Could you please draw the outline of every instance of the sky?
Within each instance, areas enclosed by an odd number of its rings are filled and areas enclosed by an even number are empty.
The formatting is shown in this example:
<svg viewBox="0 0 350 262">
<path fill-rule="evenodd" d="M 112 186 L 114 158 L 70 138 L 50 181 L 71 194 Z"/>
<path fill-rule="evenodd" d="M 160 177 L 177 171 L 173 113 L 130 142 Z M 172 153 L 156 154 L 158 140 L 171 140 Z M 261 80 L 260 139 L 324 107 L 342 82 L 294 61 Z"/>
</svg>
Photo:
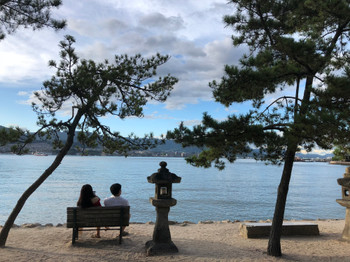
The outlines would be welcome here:
<svg viewBox="0 0 350 262">
<path fill-rule="evenodd" d="M 140 136 L 152 132 L 157 137 L 178 126 L 181 121 L 190 126 L 200 123 L 204 111 L 219 119 L 225 119 L 229 113 L 240 111 L 239 107 L 226 108 L 218 103 L 214 102 L 208 83 L 223 76 L 224 64 L 236 64 L 242 53 L 242 49 L 233 47 L 231 37 L 232 29 L 224 26 L 223 19 L 224 15 L 233 13 L 233 7 L 224 0 L 206 0 L 198 1 L 176 0 L 149 0 L 145 1 L 137 0 L 130 1 L 120 0 L 80 0 L 72 1 L 64 0 L 62 7 L 53 10 L 53 17 L 68 20 L 66 29 L 56 32 L 50 28 L 37 31 L 29 29 L 21 29 L 6 37 L 0 44 L 0 126 L 19 126 L 33 131 L 37 130 L 36 116 L 31 107 L 33 92 L 42 89 L 42 83 L 56 72 L 47 66 L 49 60 L 59 61 L 59 43 L 68 33 L 76 39 L 75 48 L 80 57 L 97 61 L 110 60 L 116 55 L 121 54 L 133 55 L 139 53 L 146 57 L 159 53 L 170 55 L 170 60 L 158 69 L 160 74 L 171 74 L 179 79 L 166 103 L 150 103 L 145 106 L 143 119 L 131 118 L 122 120 L 111 117 L 103 118 L 104 123 L 110 125 L 112 130 L 119 131 L 125 136 L 133 132 Z M 64 118 L 66 112 L 62 112 Z"/>
<path fill-rule="evenodd" d="M 148 103 L 144 108 L 144 118 L 133 117 L 121 120 L 111 116 L 103 118 L 102 122 L 110 126 L 112 131 L 118 131 L 125 136 L 131 133 L 142 136 L 151 132 L 157 137 L 177 127 L 182 120 L 189 127 L 200 123 L 204 112 L 207 112 L 216 119 L 223 120 L 230 114 L 238 114 L 246 112 L 249 104 L 234 104 L 228 108 L 214 101 L 208 82 L 220 79 L 224 74 L 224 65 L 238 65 L 238 61 L 247 50 L 242 47 L 233 47 L 231 36 L 234 32 L 223 23 L 223 16 L 235 13 L 232 5 L 226 0 L 203 0 L 199 1 L 177 0 L 83 0 L 63 0 L 63 5 L 53 10 L 52 17 L 67 20 L 67 27 L 57 32 L 51 29 L 44 29 L 37 31 L 21 28 L 0 42 L 0 126 L 18 126 L 33 131 L 37 130 L 36 121 L 37 117 L 31 106 L 34 91 L 40 90 L 44 81 L 50 79 L 56 71 L 48 67 L 48 60 L 59 60 L 59 43 L 68 33 L 76 39 L 75 48 L 79 57 L 96 61 L 113 60 L 113 56 L 124 54 L 133 55 L 140 53 L 146 58 L 158 53 L 171 56 L 170 60 L 158 69 L 161 75 L 170 74 L 180 79 L 165 103 Z M 67 118 L 69 113 L 62 111 L 58 117 Z"/>
</svg>

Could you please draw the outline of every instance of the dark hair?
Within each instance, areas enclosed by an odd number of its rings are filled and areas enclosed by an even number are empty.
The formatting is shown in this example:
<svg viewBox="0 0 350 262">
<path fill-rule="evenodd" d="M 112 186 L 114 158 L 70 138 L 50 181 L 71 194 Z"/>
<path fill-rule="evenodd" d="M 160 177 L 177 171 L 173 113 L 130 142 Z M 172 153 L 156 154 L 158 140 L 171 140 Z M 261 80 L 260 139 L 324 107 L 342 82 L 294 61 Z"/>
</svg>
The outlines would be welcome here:
<svg viewBox="0 0 350 262">
<path fill-rule="evenodd" d="M 90 200 L 96 196 L 93 190 L 91 185 L 87 184 L 86 184 L 82 186 L 79 199 L 77 203 L 77 206 L 84 208 L 92 207 L 93 205 L 92 201 Z"/>
<path fill-rule="evenodd" d="M 121 185 L 118 183 L 114 183 L 116 184 L 111 185 L 110 189 L 111 193 L 115 196 L 118 195 L 121 189 Z"/>
</svg>

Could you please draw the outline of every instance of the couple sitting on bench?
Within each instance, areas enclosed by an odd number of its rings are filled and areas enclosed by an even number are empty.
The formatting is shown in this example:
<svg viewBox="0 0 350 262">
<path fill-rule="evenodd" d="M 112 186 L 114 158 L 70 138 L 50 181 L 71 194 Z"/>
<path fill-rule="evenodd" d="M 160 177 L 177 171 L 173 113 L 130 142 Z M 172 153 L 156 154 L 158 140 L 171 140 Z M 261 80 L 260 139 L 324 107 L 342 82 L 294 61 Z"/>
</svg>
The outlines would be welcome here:
<svg viewBox="0 0 350 262">
<path fill-rule="evenodd" d="M 97 207 L 101 206 L 100 199 L 99 197 L 95 195 L 95 191 L 93 191 L 92 186 L 88 184 L 82 186 L 79 199 L 77 203 L 77 206 L 82 208 Z M 122 192 L 121 189 L 121 185 L 118 183 L 111 185 L 110 190 L 112 194 L 112 196 L 105 199 L 104 202 L 104 206 L 106 207 L 110 207 L 119 206 L 117 207 L 126 206 L 130 206 L 128 200 L 120 196 Z M 97 229 L 96 234 L 92 235 L 92 237 L 96 238 L 100 238 L 100 229 L 98 226 Z M 125 230 L 125 226 L 123 226 L 122 229 L 122 235 L 124 236 L 128 234 Z M 108 227 L 105 228 L 108 229 Z"/>
</svg>

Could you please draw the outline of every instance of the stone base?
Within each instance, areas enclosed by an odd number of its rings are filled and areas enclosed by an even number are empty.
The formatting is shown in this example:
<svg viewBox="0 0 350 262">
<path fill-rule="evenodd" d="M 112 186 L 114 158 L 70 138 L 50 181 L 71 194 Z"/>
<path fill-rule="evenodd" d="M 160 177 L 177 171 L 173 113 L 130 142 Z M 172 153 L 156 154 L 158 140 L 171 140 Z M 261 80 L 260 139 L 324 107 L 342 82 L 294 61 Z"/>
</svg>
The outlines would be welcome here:
<svg viewBox="0 0 350 262">
<path fill-rule="evenodd" d="M 284 222 L 282 228 L 282 236 L 305 235 L 319 235 L 318 225 L 313 223 L 290 222 Z M 243 237 L 248 238 L 252 238 L 267 237 L 269 236 L 272 224 L 270 223 L 242 223 L 240 226 L 240 233 Z"/>
<path fill-rule="evenodd" d="M 349 242 L 350 242 L 350 201 L 348 200 L 340 199 L 335 200 L 341 205 L 345 207 L 346 207 L 345 224 L 344 229 L 342 235 L 342 240 Z"/>
<path fill-rule="evenodd" d="M 350 208 L 346 208 L 345 224 L 344 229 L 342 235 L 342 240 L 349 242 L 350 242 Z M 347 201 L 349 206 L 349 203 L 350 201 Z"/>
<path fill-rule="evenodd" d="M 178 251 L 178 249 L 172 241 L 171 241 L 168 243 L 157 243 L 152 240 L 149 241 L 145 243 L 147 256 L 150 256 L 160 254 L 177 253 Z"/>
</svg>

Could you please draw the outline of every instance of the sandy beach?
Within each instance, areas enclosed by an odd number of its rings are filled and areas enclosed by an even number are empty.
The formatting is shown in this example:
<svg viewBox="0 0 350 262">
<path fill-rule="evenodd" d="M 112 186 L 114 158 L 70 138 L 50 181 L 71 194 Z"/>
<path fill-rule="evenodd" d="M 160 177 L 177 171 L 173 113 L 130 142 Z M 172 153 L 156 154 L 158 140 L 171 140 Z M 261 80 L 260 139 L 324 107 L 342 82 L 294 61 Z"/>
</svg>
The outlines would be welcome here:
<svg viewBox="0 0 350 262">
<path fill-rule="evenodd" d="M 85 232 L 73 247 L 71 241 L 71 229 L 67 229 L 64 225 L 53 226 L 49 225 L 42 226 L 29 224 L 14 228 L 10 232 L 6 247 L 0 250 L 0 261 L 133 261 L 268 261 L 350 261 L 350 243 L 341 241 L 341 236 L 344 225 L 344 220 L 327 220 L 323 221 L 313 221 L 319 225 L 320 236 L 304 236 L 282 237 L 282 246 L 283 258 L 270 257 L 266 253 L 268 238 L 254 239 L 244 239 L 239 232 L 240 222 L 233 222 L 227 221 L 219 222 L 197 223 L 199 224 L 185 223 L 171 225 L 170 229 L 173 241 L 179 249 L 179 253 L 146 257 L 145 242 L 152 238 L 154 225 L 150 223 L 142 224 L 131 224 L 127 230 L 130 234 L 123 238 L 123 242 L 120 246 L 116 239 L 117 231 L 102 231 L 100 239 L 91 238 L 92 232 Z"/>
</svg>

